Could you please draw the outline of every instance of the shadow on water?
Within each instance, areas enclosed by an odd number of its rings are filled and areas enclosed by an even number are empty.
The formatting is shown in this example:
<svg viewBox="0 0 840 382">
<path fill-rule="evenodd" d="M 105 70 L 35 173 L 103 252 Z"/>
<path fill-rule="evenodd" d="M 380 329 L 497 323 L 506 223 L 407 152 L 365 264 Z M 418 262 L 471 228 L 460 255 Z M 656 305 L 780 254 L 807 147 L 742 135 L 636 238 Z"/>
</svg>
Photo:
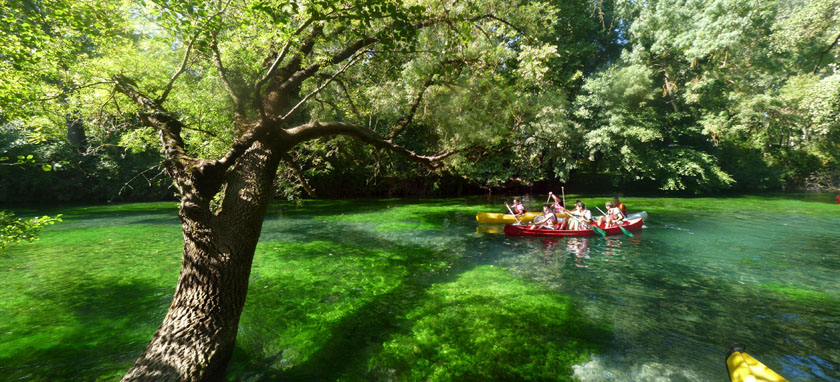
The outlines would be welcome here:
<svg viewBox="0 0 840 382">
<path fill-rule="evenodd" d="M 340 379 L 357 380 L 390 380 L 397 373 L 418 373 L 409 365 L 397 366 L 377 358 L 386 342 L 400 336 L 414 338 L 412 330 L 424 316 L 409 318 L 412 312 L 432 305 L 432 316 L 452 303 L 429 293 L 439 286 L 453 283 L 477 267 L 492 265 L 493 259 L 488 257 L 485 261 L 460 261 L 465 253 L 479 251 L 487 244 L 485 238 L 468 235 L 452 244 L 428 247 L 414 246 L 400 235 L 392 237 L 375 234 L 356 223 L 322 223 L 315 220 L 293 219 L 293 224 L 284 224 L 275 232 L 263 232 L 269 246 L 288 246 L 288 241 L 310 242 L 317 239 L 327 240 L 326 248 L 340 247 L 351 252 L 353 257 L 387 263 L 388 268 L 405 268 L 393 281 L 394 286 L 383 293 L 375 293 L 335 321 L 320 329 L 316 341 L 322 341 L 310 355 L 300 355 L 293 347 L 273 348 L 270 344 L 238 346 L 233 359 L 234 368 L 227 375 L 250 380 L 269 381 L 328 381 Z M 515 340 L 528 342 L 529 336 L 541 337 L 543 342 L 563 342 L 567 352 L 580 355 L 595 350 L 590 346 L 601 346 L 611 338 L 605 324 L 584 320 L 571 301 L 563 301 L 570 306 L 569 318 L 547 317 L 539 321 L 529 316 L 519 316 L 511 322 L 509 313 L 503 317 L 494 306 L 497 300 L 478 296 L 458 303 L 466 307 L 475 305 L 483 309 L 479 314 L 495 322 L 496 329 L 503 330 L 506 325 L 515 325 L 521 337 Z M 351 285 L 340 291 L 317 291 L 317 281 L 291 284 L 288 278 L 274 276 L 253 284 L 249 301 L 270 306 L 282 305 L 291 296 L 306 296 L 324 303 L 333 303 L 344 298 L 354 299 Z M 304 253 L 284 253 L 284 260 L 298 264 L 320 257 L 336 262 L 348 255 L 319 248 L 307 251 L 305 246 Z M 451 211 L 433 211 L 424 213 L 412 213 L 411 220 L 437 224 L 448 219 L 464 219 Z M 505 365 L 503 359 L 495 372 L 497 377 L 525 378 L 529 375 L 510 371 L 534 360 L 510 360 L 516 364 Z M 305 312 L 299 312 L 300 318 L 286 317 L 265 326 L 286 325 L 273 329 L 293 336 L 293 328 L 305 319 Z M 571 373 L 571 364 L 578 358 L 570 356 L 551 368 L 561 371 L 552 379 L 565 380 Z M 282 285 L 282 293 L 261 291 L 256 284 Z M 458 343 L 440 343 L 439 346 L 471 346 Z M 464 333 L 456 334 L 468 343 L 468 327 Z M 332 277 L 341 279 L 348 275 L 339 272 Z M 440 233 L 421 231 L 416 232 L 434 236 Z M 536 354 L 532 357 L 548 359 L 546 354 Z M 538 346 L 524 347 L 538 353 Z M 260 375 L 255 379 L 243 375 Z M 444 263 L 437 267 L 429 263 Z M 275 244 L 275 239 L 285 242 Z"/>
<path fill-rule="evenodd" d="M 157 286 L 138 280 L 104 278 L 81 271 L 71 274 L 53 274 L 43 287 L 25 292 L 28 297 L 38 301 L 39 305 L 30 307 L 29 311 L 9 312 L 15 325 L 12 330 L 25 333 L 15 333 L 16 341 L 13 351 L 5 353 L 0 359 L 0 373 L 9 380 L 30 380 L 35 381 L 116 379 L 120 377 L 140 353 L 151 335 L 147 326 L 137 324 L 156 322 L 160 320 L 171 297 L 171 291 L 167 293 Z"/>
</svg>

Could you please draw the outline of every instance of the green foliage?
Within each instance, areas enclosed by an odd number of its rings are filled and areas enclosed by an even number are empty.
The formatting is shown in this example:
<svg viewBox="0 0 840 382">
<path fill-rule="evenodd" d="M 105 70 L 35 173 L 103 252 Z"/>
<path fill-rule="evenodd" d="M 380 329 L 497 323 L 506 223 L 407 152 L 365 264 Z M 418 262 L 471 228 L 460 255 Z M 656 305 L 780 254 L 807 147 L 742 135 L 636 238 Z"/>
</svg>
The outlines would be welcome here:
<svg viewBox="0 0 840 382">
<path fill-rule="evenodd" d="M 219 158 L 235 139 L 233 105 L 223 86 L 211 49 L 215 38 L 231 88 L 246 99 L 286 41 L 295 50 L 306 38 L 297 28 L 319 24 L 315 51 L 300 57 L 286 57 L 282 64 L 298 58 L 303 66 L 326 63 L 339 48 L 371 34 L 377 41 L 363 50 L 366 58 L 349 67 L 304 106 L 299 120 L 335 120 L 367 126 L 386 137 L 411 113 L 415 100 L 421 99 L 410 123 L 393 141 L 421 155 L 458 151 L 445 160 L 447 174 L 432 173 L 408 161 L 344 138 L 306 143 L 291 154 L 319 194 L 328 195 L 347 183 L 357 194 L 422 193 L 578 180 L 590 175 L 604 176 L 614 188 L 649 183 L 662 190 L 697 192 L 799 188 L 815 177 L 829 179 L 838 172 L 840 83 L 837 72 L 838 0 L 753 2 L 744 0 L 630 2 L 626 1 L 468 2 L 360 0 L 347 4 L 324 0 L 293 2 L 266 0 L 226 3 L 157 0 L 141 2 L 32 2 L 5 0 L 1 17 L 7 22 L 0 32 L 10 43 L 0 47 L 0 122 L 24 130 L 30 142 L 52 144 L 65 134 L 68 115 L 83 121 L 86 135 L 123 146 L 133 153 L 156 152 L 157 133 L 137 126 L 135 105 L 113 94 L 109 78 L 118 73 L 131 77 L 152 96 L 160 95 L 190 46 L 191 53 L 165 104 L 187 127 L 182 133 L 189 154 L 206 159 Z M 294 171 L 281 165 L 277 194 L 287 198 L 301 197 L 303 188 Z M 38 152 L 3 154 L 4 162 L 37 161 L 46 171 L 74 158 L 38 159 Z M 318 89 L 341 65 L 326 65 L 319 77 L 301 84 L 300 95 Z M 251 106 L 245 112 L 248 120 L 259 116 Z M 740 163 L 753 165 L 755 172 L 743 168 Z"/>
<path fill-rule="evenodd" d="M 115 139 L 120 136 L 106 137 L 104 142 L 94 135 L 85 147 L 74 147 L 66 139 L 50 136 L 34 144 L 24 129 L 0 128 L 0 147 L 4 147 L 4 155 L 19 159 L 10 165 L 0 162 L 0 200 L 8 202 L 67 201 L 82 200 L 93 201 L 156 200 L 170 198 L 169 181 L 162 173 L 160 166 L 160 157 L 156 149 L 139 152 L 130 152 L 116 145 Z"/>
<path fill-rule="evenodd" d="M 62 221 L 61 214 L 54 217 L 46 216 L 32 218 L 25 220 L 16 216 L 12 211 L 0 210 L 0 253 L 10 244 L 22 241 L 30 241 L 37 240 L 37 236 L 40 228 L 51 225 Z"/>
</svg>

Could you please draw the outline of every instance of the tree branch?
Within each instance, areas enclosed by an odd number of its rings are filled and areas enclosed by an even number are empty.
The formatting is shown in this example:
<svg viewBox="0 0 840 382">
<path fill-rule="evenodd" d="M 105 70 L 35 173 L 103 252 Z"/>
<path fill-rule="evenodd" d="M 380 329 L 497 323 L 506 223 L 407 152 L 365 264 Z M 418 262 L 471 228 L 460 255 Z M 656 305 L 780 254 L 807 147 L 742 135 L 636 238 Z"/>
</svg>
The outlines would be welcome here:
<svg viewBox="0 0 840 382">
<path fill-rule="evenodd" d="M 208 166 L 207 162 L 199 160 L 190 156 L 186 153 L 184 142 L 180 134 L 181 130 L 185 128 L 184 124 L 172 115 L 153 99 L 141 92 L 133 80 L 121 75 L 114 75 L 114 81 L 116 90 L 134 101 L 141 108 L 137 115 L 144 125 L 152 127 L 158 130 L 163 150 L 166 168 L 171 178 L 176 181 L 183 201 L 191 200 L 191 204 L 206 197 L 214 195 L 221 185 L 223 172 L 221 166 Z"/>
<path fill-rule="evenodd" d="M 423 98 L 426 91 L 434 82 L 432 77 L 425 82 L 412 103 L 408 113 L 403 119 L 399 121 L 392 131 L 388 138 L 390 140 L 392 140 L 404 130 L 412 121 L 421 103 Z"/>
<path fill-rule="evenodd" d="M 307 180 L 304 176 L 302 171 L 295 161 L 287 152 L 283 152 L 281 156 L 288 166 L 299 180 L 302 186 L 309 196 L 313 198 L 317 198 L 318 197 L 313 188 L 312 189 Z"/>
<path fill-rule="evenodd" d="M 428 156 L 420 155 L 414 152 L 394 143 L 390 140 L 384 138 L 372 130 L 361 126 L 340 122 L 335 122 L 323 123 L 315 121 L 310 123 L 297 126 L 286 131 L 289 135 L 289 141 L 292 145 L 326 136 L 341 135 L 349 136 L 378 148 L 386 149 L 404 156 L 411 160 L 419 163 L 431 170 L 435 170 L 440 167 L 439 161 L 453 154 L 454 153 L 446 153 L 434 156 Z"/>
<path fill-rule="evenodd" d="M 532 38 L 528 32 L 521 28 L 513 24 L 508 21 L 498 17 L 492 14 L 483 15 L 471 18 L 470 21 L 477 21 L 483 19 L 492 19 L 500 22 L 510 27 L 515 30 L 522 35 L 527 39 L 532 40 Z"/>
<path fill-rule="evenodd" d="M 285 83 L 291 74 L 299 70 L 302 59 L 310 54 L 313 50 L 316 38 L 323 33 L 323 26 L 319 24 L 313 27 L 301 45 L 297 55 L 296 53 L 283 68 L 278 71 L 277 66 L 282 60 L 291 45 L 291 39 L 286 43 L 281 52 L 272 64 L 265 76 L 255 83 L 253 93 L 253 101 L 259 112 L 261 119 L 267 119 L 264 101 L 262 94 L 263 87 L 274 79 L 275 83 L 269 93 L 276 92 L 282 93 L 289 92 L 294 86 L 285 86 Z M 304 29 L 303 25 L 297 29 L 295 35 Z M 274 78 L 281 73 L 285 76 L 279 79 Z M 300 83 L 294 84 L 299 85 Z"/>
<path fill-rule="evenodd" d="M 157 99 L 157 104 L 163 104 L 173 87 L 174 83 L 181 74 L 185 71 L 193 45 L 208 22 L 214 18 L 224 13 L 227 7 L 232 0 L 228 0 L 220 10 L 207 18 L 203 23 L 197 27 L 195 32 L 189 42 L 185 51 L 180 67 L 173 75 L 165 87 L 163 92 Z"/>
<path fill-rule="evenodd" d="M 291 115 L 302 105 L 306 102 L 313 96 L 322 90 L 338 76 L 351 66 L 357 62 L 358 62 L 362 55 L 358 55 L 355 57 L 343 67 L 335 73 L 321 85 L 308 94 L 284 115 L 280 119 L 281 121 L 287 119 Z"/>
<path fill-rule="evenodd" d="M 162 104 L 166 99 L 171 91 L 176 80 L 185 70 L 194 43 L 202 30 L 198 29 L 194 34 L 190 40 L 185 51 L 181 64 L 179 68 L 173 75 L 165 87 L 163 93 L 156 99 L 157 103 Z"/>
<path fill-rule="evenodd" d="M 822 51 L 817 60 L 814 69 L 814 74 L 817 74 L 818 71 L 824 56 L 833 49 L 833 47 L 837 46 L 840 41 L 840 35 L 838 35 L 835 39 L 832 44 L 827 47 L 826 49 Z"/>
<path fill-rule="evenodd" d="M 234 108 L 237 119 L 241 119 L 244 118 L 245 114 L 244 106 L 240 98 L 236 93 L 230 84 L 229 80 L 228 80 L 226 71 L 223 65 L 218 47 L 218 43 L 215 34 L 212 40 L 211 48 L 213 55 L 215 65 L 225 89 L 234 104 Z"/>
<path fill-rule="evenodd" d="M 356 107 L 351 96 L 350 95 L 348 90 L 344 82 L 340 79 L 335 79 L 335 82 L 339 85 L 348 101 L 351 110 L 356 118 L 356 119 L 361 120 L 361 116 Z"/>
<path fill-rule="evenodd" d="M 113 81 L 100 81 L 96 82 L 78 86 L 63 90 L 57 94 L 53 96 L 49 96 L 42 98 L 32 100 L 31 102 L 40 102 L 47 101 L 59 98 L 71 92 L 82 89 L 106 84 L 109 85 L 113 85 Z"/>
<path fill-rule="evenodd" d="M 292 37 L 300 33 L 312 23 L 313 19 L 311 18 L 304 22 L 301 26 L 299 26 L 284 45 L 281 51 L 271 65 L 266 73 L 255 85 L 257 91 L 258 93 L 261 89 L 274 75 L 278 65 L 280 64 L 287 54 L 290 47 L 293 39 Z"/>
<path fill-rule="evenodd" d="M 357 52 L 372 44 L 376 43 L 380 41 L 380 37 L 368 36 L 355 41 L 343 49 L 332 56 L 325 62 L 317 62 L 310 65 L 305 68 L 297 70 L 283 81 L 279 88 L 291 88 L 299 85 L 305 80 L 311 77 L 325 66 L 335 65 L 349 58 Z M 437 19 L 426 19 L 413 25 L 416 30 L 442 21 Z"/>
</svg>

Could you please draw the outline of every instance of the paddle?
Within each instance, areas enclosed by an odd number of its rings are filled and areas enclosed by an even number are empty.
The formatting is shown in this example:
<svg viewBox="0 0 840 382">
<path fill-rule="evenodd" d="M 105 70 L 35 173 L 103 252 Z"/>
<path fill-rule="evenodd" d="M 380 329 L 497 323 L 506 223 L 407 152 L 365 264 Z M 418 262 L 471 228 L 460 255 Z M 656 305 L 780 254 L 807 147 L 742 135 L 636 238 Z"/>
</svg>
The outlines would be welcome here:
<svg viewBox="0 0 840 382">
<path fill-rule="evenodd" d="M 605 231 L 604 231 L 599 227 L 593 225 L 591 226 L 587 224 L 579 218 L 573 215 L 566 210 L 566 214 L 576 220 L 580 223 L 585 227 L 587 227 L 591 228 L 602 237 L 605 237 L 606 235 Z M 564 186 L 561 186 L 561 191 L 563 203 L 564 207 L 566 205 L 565 198 L 565 193 Z"/>
<path fill-rule="evenodd" d="M 616 223 L 616 227 L 617 226 L 621 229 L 624 234 L 630 237 L 633 237 L 634 235 L 626 229 L 619 224 Z M 600 212 L 606 217 L 608 215 L 598 207 L 596 205 L 596 209 Z"/>
<path fill-rule="evenodd" d="M 517 223 L 517 225 L 521 225 L 521 221 L 518 218 L 516 214 L 515 214 L 507 203 L 508 202 L 504 202 L 505 205 L 511 214 L 515 219 Z"/>
<path fill-rule="evenodd" d="M 586 223 L 583 219 L 573 216 L 572 217 L 577 220 L 585 227 L 591 228 L 594 231 L 601 236 L 604 237 L 606 236 L 606 232 L 602 229 L 601 228 L 596 226 L 597 225 L 590 225 Z"/>
<path fill-rule="evenodd" d="M 598 234 L 603 237 L 605 237 L 606 236 L 606 232 L 602 229 L 601 228 L 596 226 L 597 225 L 591 225 L 587 224 L 584 220 L 568 212 L 566 214 L 577 221 L 583 226 L 586 228 L 590 228 Z"/>
</svg>

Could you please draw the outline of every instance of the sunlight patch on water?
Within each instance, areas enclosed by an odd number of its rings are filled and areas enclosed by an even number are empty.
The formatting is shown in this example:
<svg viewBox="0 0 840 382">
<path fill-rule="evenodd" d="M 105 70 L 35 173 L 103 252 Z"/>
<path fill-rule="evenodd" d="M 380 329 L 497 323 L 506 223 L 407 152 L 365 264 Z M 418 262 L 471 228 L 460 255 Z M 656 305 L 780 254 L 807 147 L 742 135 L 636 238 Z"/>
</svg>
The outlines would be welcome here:
<svg viewBox="0 0 840 382">
<path fill-rule="evenodd" d="M 573 366 L 574 376 L 582 382 L 684 382 L 694 382 L 704 380 L 699 373 L 692 370 L 677 366 L 656 362 L 648 362 L 640 364 L 622 365 L 611 364 L 602 357 L 594 356 L 592 360 L 583 364 Z"/>
</svg>

